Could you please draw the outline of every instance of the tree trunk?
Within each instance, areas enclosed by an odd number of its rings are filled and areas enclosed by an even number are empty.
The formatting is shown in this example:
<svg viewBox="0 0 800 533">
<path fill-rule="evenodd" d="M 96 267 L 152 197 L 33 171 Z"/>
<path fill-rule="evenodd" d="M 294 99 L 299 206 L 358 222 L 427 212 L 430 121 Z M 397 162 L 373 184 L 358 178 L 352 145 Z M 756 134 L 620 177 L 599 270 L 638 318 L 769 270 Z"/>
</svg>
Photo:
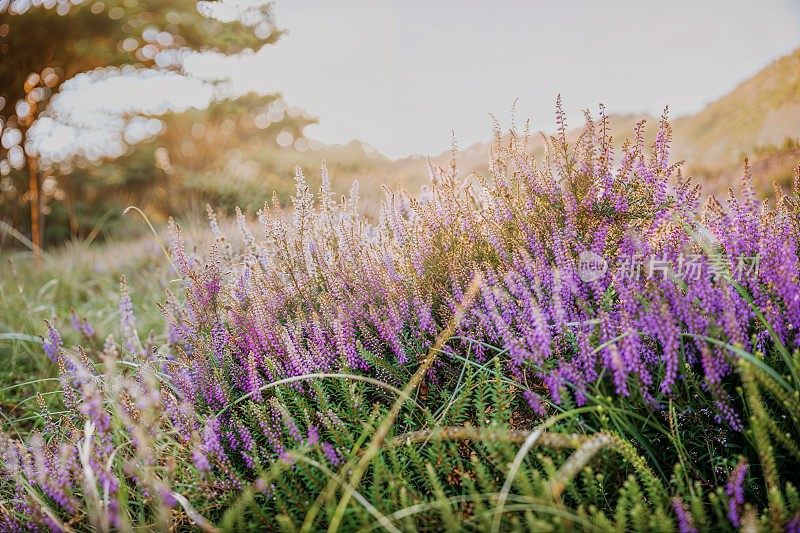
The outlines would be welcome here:
<svg viewBox="0 0 800 533">
<path fill-rule="evenodd" d="M 74 240 L 78 237 L 80 228 L 78 217 L 71 197 L 73 192 L 65 189 L 65 196 L 63 202 L 66 208 L 70 227 L 70 237 Z"/>
<path fill-rule="evenodd" d="M 31 211 L 31 240 L 33 244 L 33 251 L 37 264 L 41 263 L 42 255 L 42 241 L 44 221 L 43 222 L 39 179 L 36 156 L 28 155 L 27 160 L 27 164 L 29 176 L 29 184 Z"/>
</svg>

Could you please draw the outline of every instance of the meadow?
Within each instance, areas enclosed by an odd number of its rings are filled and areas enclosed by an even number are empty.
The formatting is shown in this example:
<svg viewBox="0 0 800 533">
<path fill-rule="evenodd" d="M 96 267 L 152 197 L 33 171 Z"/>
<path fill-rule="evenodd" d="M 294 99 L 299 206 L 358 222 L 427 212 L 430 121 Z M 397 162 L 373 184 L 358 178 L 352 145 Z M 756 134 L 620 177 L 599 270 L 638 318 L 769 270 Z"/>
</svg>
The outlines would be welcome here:
<svg viewBox="0 0 800 533">
<path fill-rule="evenodd" d="M 721 203 L 693 183 L 670 158 L 671 128 L 664 116 L 650 144 L 640 122 L 620 149 L 611 142 L 608 117 L 588 118 L 581 134 L 572 140 L 559 104 L 555 132 L 535 159 L 527 131 L 495 132 L 485 174 L 460 172 L 457 157 L 441 167 L 431 166 L 429 183 L 417 197 L 397 188 L 387 189 L 377 217 L 359 199 L 358 185 L 342 196 L 326 166 L 308 180 L 299 168 L 289 206 L 265 190 L 263 209 L 223 218 L 209 209 L 207 224 L 182 219 L 126 242 L 77 241 L 48 253 L 38 267 L 26 253 L 9 254 L 0 286 L 0 465 L 0 530 L 430 531 L 799 531 L 800 514 L 800 173 L 789 191 L 777 187 L 771 200 L 760 200 L 746 163 L 737 192 Z"/>
</svg>

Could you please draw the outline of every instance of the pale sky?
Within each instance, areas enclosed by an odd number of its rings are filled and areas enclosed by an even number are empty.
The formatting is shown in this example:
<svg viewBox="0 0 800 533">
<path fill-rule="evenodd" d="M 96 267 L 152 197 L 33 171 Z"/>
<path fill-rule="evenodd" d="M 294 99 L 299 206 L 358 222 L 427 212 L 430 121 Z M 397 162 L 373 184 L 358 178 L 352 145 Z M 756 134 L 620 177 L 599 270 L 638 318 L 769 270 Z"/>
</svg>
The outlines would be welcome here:
<svg viewBox="0 0 800 533">
<path fill-rule="evenodd" d="M 369 143 L 387 156 L 434 155 L 450 148 L 453 132 L 460 148 L 490 138 L 490 113 L 508 126 L 513 102 L 517 99 L 517 122 L 531 118 L 534 130 L 553 131 L 555 97 L 561 92 L 572 125 L 582 122 L 581 110 L 603 103 L 611 113 L 658 113 L 669 104 L 673 117 L 697 111 L 775 59 L 800 46 L 800 0 L 674 0 L 665 3 L 646 0 L 603 1 L 597 0 L 534 1 L 508 0 L 278 0 L 277 24 L 288 31 L 278 42 L 244 58 L 195 56 L 186 64 L 194 74 L 212 78 L 230 77 L 235 91 L 281 92 L 289 103 L 320 119 L 305 131 L 308 138 L 325 143 L 346 143 L 354 139 Z M 41 122 L 31 133 L 43 153 L 56 161 L 84 151 L 89 157 L 118 155 L 124 144 L 158 133 L 157 121 L 139 121 L 120 132 L 114 115 L 104 122 L 99 116 L 110 109 L 153 112 L 207 104 L 213 93 L 197 80 L 128 71 L 124 76 L 91 82 L 85 75 L 69 81 L 52 105 L 93 126 L 87 130 Z"/>
<path fill-rule="evenodd" d="M 281 91 L 289 102 L 320 118 L 320 124 L 306 130 L 310 137 L 325 143 L 343 143 L 355 138 L 369 143 L 390 157 L 437 153 L 449 148 L 452 130 L 462 148 L 487 138 L 490 130 L 489 112 L 507 122 L 515 98 L 520 119 L 531 117 L 536 128 L 552 129 L 554 98 L 560 92 L 573 123 L 581 122 L 580 110 L 603 102 L 611 112 L 646 112 L 657 114 L 668 104 L 674 116 L 699 110 L 778 57 L 800 46 L 800 0 L 735 0 L 611 1 L 429 0 L 289 0 L 277 2 L 277 23 L 288 32 L 278 43 L 249 58 L 223 65 L 210 60 L 211 69 L 231 75 L 238 90 Z"/>
</svg>

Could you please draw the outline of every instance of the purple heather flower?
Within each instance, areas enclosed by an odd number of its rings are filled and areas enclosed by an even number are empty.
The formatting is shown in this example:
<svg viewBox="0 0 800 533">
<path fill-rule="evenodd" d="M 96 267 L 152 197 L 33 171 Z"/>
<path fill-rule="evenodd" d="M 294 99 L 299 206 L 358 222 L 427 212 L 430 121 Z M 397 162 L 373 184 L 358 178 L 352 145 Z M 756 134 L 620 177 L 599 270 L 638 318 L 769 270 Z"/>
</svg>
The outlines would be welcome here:
<svg viewBox="0 0 800 533">
<path fill-rule="evenodd" d="M 70 321 L 72 326 L 75 331 L 80 333 L 82 328 L 81 327 L 81 320 L 80 320 L 73 307 L 70 311 Z"/>
<path fill-rule="evenodd" d="M 62 338 L 59 332 L 51 323 L 47 322 L 47 336 L 42 338 L 42 344 L 45 354 L 54 362 L 58 360 L 63 343 Z"/>
<path fill-rule="evenodd" d="M 302 434 L 292 418 L 287 413 L 283 413 L 284 423 L 289 434 L 293 440 L 297 443 L 302 443 L 303 439 Z"/>
<path fill-rule="evenodd" d="M 800 533 L 800 512 L 797 512 L 792 518 L 786 525 L 786 533 Z"/>
<path fill-rule="evenodd" d="M 169 297 L 165 309 L 172 361 L 165 368 L 177 392 L 162 395 L 140 390 L 132 395 L 135 407 L 158 410 L 187 443 L 202 440 L 190 454 L 199 471 L 220 470 L 228 487 L 239 486 L 233 466 L 289 457 L 288 450 L 297 445 L 318 446 L 332 466 L 343 462 L 333 444 L 320 440 L 320 431 L 336 432 L 343 424 L 332 412 L 314 413 L 302 430 L 268 391 L 233 405 L 233 400 L 283 378 L 319 372 L 357 372 L 391 381 L 384 369 L 367 361 L 382 357 L 413 367 L 458 308 L 475 271 L 483 273 L 483 285 L 443 351 L 483 362 L 497 353 L 507 375 L 531 387 L 520 395 L 537 415 L 546 416 L 548 402 L 585 404 L 591 387 L 602 376 L 619 396 L 642 397 L 649 406 L 675 392 L 688 367 L 701 377 L 719 420 L 738 430 L 744 426 L 730 390 L 736 355 L 699 337 L 712 336 L 750 351 L 770 348 L 773 332 L 793 351 L 800 340 L 800 246 L 795 213 L 786 201 L 773 211 L 757 200 L 747 171 L 741 198 L 696 214 L 697 193 L 669 166 L 670 127 L 662 119 L 650 157 L 645 151 L 645 125 L 636 125 L 635 139 L 614 156 L 604 112 L 569 153 L 575 164 L 551 154 L 535 165 L 517 138 L 498 140 L 485 188 L 469 179 L 459 183 L 455 170 L 432 169 L 430 186 L 418 204 L 403 194 L 388 195 L 377 224 L 360 216 L 356 193 L 336 206 L 326 171 L 319 210 L 299 170 L 293 225 L 277 204 L 259 213 L 266 241 L 260 243 L 239 210 L 237 220 L 246 249 L 238 262 L 213 215 L 209 215 L 216 243 L 207 257 L 187 256 L 181 229 L 174 225 L 171 255 L 184 282 L 186 304 Z M 93 372 L 60 353 L 63 343 L 59 332 L 49 323 L 41 344 L 48 357 L 59 362 L 65 407 L 95 422 L 98 479 L 109 488 L 120 482 L 106 468 L 111 435 L 109 413 Z M 63 510 L 75 505 L 70 487 L 81 467 L 41 453 L 36 459 L 14 458 L 18 470 L 32 479 L 48 474 L 38 487 Z M 713 280 L 712 269 L 723 264 L 733 272 L 739 255 L 759 255 L 761 269 L 740 281 L 770 326 L 758 321 L 750 305 L 723 275 Z M 701 276 L 681 277 L 640 275 L 624 266 L 621 256 L 645 261 L 651 256 L 684 268 L 690 255 Z M 119 304 L 124 347 L 141 353 L 131 296 L 123 279 Z M 747 464 L 739 463 L 727 486 L 730 522 L 739 526 Z M 584 282 L 576 265 L 577 255 L 589 249 L 609 260 L 609 271 L 599 280 Z M 695 529 L 683 501 L 671 501 L 681 532 Z M 720 258 L 703 253 L 686 228 L 703 234 Z M 566 143 L 566 119 L 559 102 L 555 143 Z M 72 311 L 71 326 L 87 337 L 95 333 L 89 324 Z M 428 377 L 442 379 L 450 359 L 442 354 Z M 306 394 L 314 389 L 305 381 L 290 385 Z M 218 419 L 212 417 L 225 406 L 231 407 Z M 136 388 L 147 381 L 137 375 Z"/>
<path fill-rule="evenodd" d="M 204 453 L 199 450 L 195 449 L 192 453 L 192 460 L 196 468 L 202 472 L 206 472 L 210 471 L 211 467 L 207 457 Z"/>
<path fill-rule="evenodd" d="M 356 346 L 356 339 L 353 325 L 346 313 L 346 309 L 341 309 L 339 313 L 340 317 L 334 321 L 333 327 L 335 334 L 335 341 L 338 353 L 350 368 L 366 370 L 367 368 L 366 364 L 359 355 Z"/>
<path fill-rule="evenodd" d="M 319 433 L 317 427 L 312 424 L 308 427 L 307 434 L 307 446 L 316 446 L 319 441 Z"/>
<path fill-rule="evenodd" d="M 333 445 L 328 442 L 322 442 L 321 447 L 326 458 L 329 463 L 334 466 L 338 466 L 341 462 L 339 455 Z"/>
<path fill-rule="evenodd" d="M 126 345 L 125 348 L 132 352 L 137 352 L 141 346 L 136 331 L 136 320 L 133 306 L 126 279 L 123 275 L 120 284 L 120 297 L 119 301 L 120 321 L 122 331 L 122 335 Z"/>
<path fill-rule="evenodd" d="M 285 450 L 281 440 L 283 435 L 282 422 L 282 415 L 280 411 L 273 402 L 270 402 L 266 415 L 259 416 L 258 423 L 262 433 L 266 437 L 267 441 L 275 454 L 281 455 Z"/>
<path fill-rule="evenodd" d="M 221 321 L 218 319 L 214 321 L 211 330 L 211 337 L 213 352 L 219 362 L 223 361 L 225 357 L 225 350 L 229 342 L 230 338 L 227 331 Z"/>
<path fill-rule="evenodd" d="M 71 309 L 70 314 L 70 319 L 71 325 L 75 331 L 81 334 L 87 338 L 93 337 L 94 333 L 94 329 L 92 325 L 85 319 L 81 319 L 77 314 L 74 309 Z"/>
<path fill-rule="evenodd" d="M 741 526 L 741 518 L 740 513 L 745 500 L 744 487 L 744 482 L 748 467 L 747 462 L 742 458 L 732 472 L 726 485 L 725 493 L 728 497 L 728 517 L 732 525 L 737 528 Z"/>
<path fill-rule="evenodd" d="M 529 407 L 537 414 L 542 417 L 545 417 L 547 414 L 547 408 L 543 405 L 541 397 L 536 393 L 527 389 L 523 394 Z"/>
<path fill-rule="evenodd" d="M 162 483 L 158 483 L 158 490 L 163 502 L 165 506 L 169 508 L 173 508 L 177 506 L 177 502 L 173 495 L 171 490 L 167 486 Z"/>
<path fill-rule="evenodd" d="M 224 450 L 219 438 L 220 436 L 220 423 L 218 418 L 213 418 L 207 422 L 203 434 L 203 450 L 206 455 L 221 459 L 225 456 Z"/>
<path fill-rule="evenodd" d="M 177 265 L 178 273 L 184 277 L 188 277 L 191 272 L 189 261 L 186 255 L 182 231 L 179 225 L 175 224 L 174 220 L 171 217 L 169 221 L 171 230 L 170 232 L 171 236 L 170 245 L 172 257 L 174 258 Z"/>
<path fill-rule="evenodd" d="M 676 516 L 679 533 L 697 533 L 697 530 L 694 526 L 693 519 L 690 512 L 686 508 L 684 503 L 680 497 L 674 497 L 671 501 L 674 512 Z"/>
<path fill-rule="evenodd" d="M 81 332 L 85 337 L 89 338 L 94 336 L 95 330 L 91 323 L 84 319 L 81 324 Z"/>
</svg>

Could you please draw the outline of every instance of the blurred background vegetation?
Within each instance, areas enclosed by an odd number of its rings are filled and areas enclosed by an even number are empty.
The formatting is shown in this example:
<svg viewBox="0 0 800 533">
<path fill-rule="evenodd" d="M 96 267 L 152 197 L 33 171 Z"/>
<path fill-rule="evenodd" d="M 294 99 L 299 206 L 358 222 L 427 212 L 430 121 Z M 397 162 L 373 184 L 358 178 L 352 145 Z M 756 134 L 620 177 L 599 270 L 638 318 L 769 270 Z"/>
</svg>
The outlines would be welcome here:
<svg viewBox="0 0 800 533">
<path fill-rule="evenodd" d="M 234 104 L 219 90 L 206 111 L 190 110 L 175 114 L 161 108 L 149 118 L 147 110 L 123 109 L 105 116 L 79 116 L 57 105 L 59 93 L 69 90 L 70 84 L 78 75 L 100 81 L 119 74 L 183 72 L 185 58 L 194 53 L 212 51 L 230 55 L 254 50 L 276 41 L 281 32 L 273 25 L 270 3 L 258 1 L 230 5 L 222 12 L 218 3 L 190 0 L 125 0 L 87 1 L 17 0 L 3 3 L 0 12 L 0 73 L 2 145 L 0 215 L 8 225 L 29 236 L 34 246 L 87 235 L 128 201 L 159 215 L 170 214 L 177 191 L 176 177 L 189 170 L 204 166 L 255 129 L 251 113 L 260 113 L 277 100 L 276 96 L 253 97 Z M 60 128 L 78 139 L 93 128 L 106 128 L 97 146 L 61 142 L 55 153 L 42 152 L 43 144 L 36 138 L 37 126 L 45 128 L 44 137 Z M 290 134 L 299 135 L 305 122 L 284 114 L 279 121 Z M 275 137 L 274 128 L 265 127 L 260 138 Z M 204 125 L 201 131 L 191 129 L 196 123 Z"/>
</svg>

